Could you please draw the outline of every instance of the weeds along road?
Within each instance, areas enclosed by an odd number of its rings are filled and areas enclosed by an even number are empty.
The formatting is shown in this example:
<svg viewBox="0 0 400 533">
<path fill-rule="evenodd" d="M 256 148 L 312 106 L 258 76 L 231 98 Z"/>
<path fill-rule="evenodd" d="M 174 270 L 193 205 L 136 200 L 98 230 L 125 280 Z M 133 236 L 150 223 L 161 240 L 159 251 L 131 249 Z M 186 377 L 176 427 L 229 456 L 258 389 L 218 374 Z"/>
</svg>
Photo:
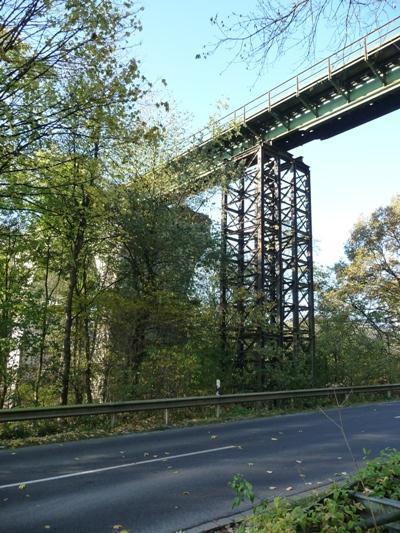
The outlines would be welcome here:
<svg viewBox="0 0 400 533">
<path fill-rule="evenodd" d="M 400 401 L 355 407 L 289 415 L 105 438 L 0 451 L 0 532 L 31 532 L 96 533 L 118 531 L 117 525 L 133 533 L 160 533 L 186 530 L 231 514 L 234 494 L 227 484 L 236 472 L 254 484 L 256 496 L 269 498 L 278 495 L 290 495 L 317 487 L 336 479 L 342 479 L 354 471 L 361 462 L 366 448 L 374 455 L 386 447 L 400 447 Z M 246 503 L 239 510 L 248 508 Z"/>
</svg>

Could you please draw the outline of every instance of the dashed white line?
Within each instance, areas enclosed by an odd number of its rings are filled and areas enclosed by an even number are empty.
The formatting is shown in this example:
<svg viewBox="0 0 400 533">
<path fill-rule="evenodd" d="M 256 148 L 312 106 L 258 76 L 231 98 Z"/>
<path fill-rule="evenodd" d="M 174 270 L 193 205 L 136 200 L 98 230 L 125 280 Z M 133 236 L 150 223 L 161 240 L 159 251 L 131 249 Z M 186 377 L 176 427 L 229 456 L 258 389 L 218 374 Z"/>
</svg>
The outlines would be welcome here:
<svg viewBox="0 0 400 533">
<path fill-rule="evenodd" d="M 136 466 L 150 463 L 163 462 L 167 462 L 173 459 L 177 459 L 187 457 L 222 451 L 236 448 L 239 449 L 239 446 L 235 445 L 221 447 L 185 453 L 184 454 L 172 455 L 165 457 L 140 461 L 118 465 L 89 470 L 71 473 L 31 480 L 21 481 L 0 486 L 0 489 L 4 489 L 8 488 L 17 487 L 21 485 L 29 485 L 47 482 L 56 480 L 69 478 L 87 475 Z"/>
</svg>

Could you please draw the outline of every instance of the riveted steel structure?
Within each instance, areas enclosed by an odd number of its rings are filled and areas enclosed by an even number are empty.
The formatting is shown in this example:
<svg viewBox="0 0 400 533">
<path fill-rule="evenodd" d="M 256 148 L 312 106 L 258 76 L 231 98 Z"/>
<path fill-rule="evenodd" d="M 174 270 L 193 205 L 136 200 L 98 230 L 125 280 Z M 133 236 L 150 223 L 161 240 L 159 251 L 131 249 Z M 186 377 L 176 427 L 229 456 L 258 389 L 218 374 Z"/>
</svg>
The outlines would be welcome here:
<svg viewBox="0 0 400 533">
<path fill-rule="evenodd" d="M 222 337 L 225 349 L 234 343 L 236 354 L 234 364 L 239 373 L 256 371 L 260 385 L 269 382 L 269 366 L 279 354 L 280 359 L 287 357 L 295 358 L 301 353 L 307 355 L 312 373 L 314 354 L 314 319 L 310 176 L 309 167 L 299 158 L 295 159 L 291 154 L 275 150 L 265 142 L 238 158 L 238 178 L 230 182 L 223 191 L 222 214 L 222 239 L 223 245 L 221 283 Z"/>
</svg>

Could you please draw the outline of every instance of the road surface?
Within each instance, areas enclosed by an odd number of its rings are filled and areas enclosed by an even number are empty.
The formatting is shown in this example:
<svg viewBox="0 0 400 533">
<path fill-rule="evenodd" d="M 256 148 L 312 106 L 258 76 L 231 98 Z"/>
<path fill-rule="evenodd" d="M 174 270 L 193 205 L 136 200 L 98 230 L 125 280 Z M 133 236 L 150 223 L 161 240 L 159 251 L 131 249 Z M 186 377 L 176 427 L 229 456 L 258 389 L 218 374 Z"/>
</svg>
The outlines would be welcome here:
<svg viewBox="0 0 400 533">
<path fill-rule="evenodd" d="M 365 447 L 375 456 L 384 447 L 399 447 L 400 427 L 400 402 L 388 402 L 343 409 L 312 412 L 169 430 L 23 448 L 14 450 L 0 450 L 0 532 L 96 533 L 117 531 L 119 525 L 131 533 L 169 533 L 192 528 L 231 514 L 234 494 L 227 484 L 235 473 L 239 473 L 252 483 L 258 497 L 272 497 L 279 494 L 290 495 L 315 488 L 335 479 L 343 479 L 361 464 Z"/>
</svg>

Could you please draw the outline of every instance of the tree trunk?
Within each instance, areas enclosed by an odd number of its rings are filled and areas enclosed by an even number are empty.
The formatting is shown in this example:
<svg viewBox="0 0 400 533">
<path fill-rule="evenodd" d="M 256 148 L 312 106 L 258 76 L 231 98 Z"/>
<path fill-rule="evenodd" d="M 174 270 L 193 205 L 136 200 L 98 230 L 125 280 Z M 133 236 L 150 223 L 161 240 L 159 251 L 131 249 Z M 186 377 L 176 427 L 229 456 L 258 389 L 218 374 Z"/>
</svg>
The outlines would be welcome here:
<svg viewBox="0 0 400 533">
<path fill-rule="evenodd" d="M 63 350 L 63 364 L 62 383 L 61 404 L 65 406 L 68 402 L 68 397 L 70 376 L 71 360 L 71 338 L 73 322 L 73 298 L 76 291 L 78 278 L 79 261 L 84 242 L 85 232 L 87 223 L 86 214 L 86 210 L 89 206 L 89 196 L 83 189 L 82 208 L 79 223 L 73 248 L 72 258 L 70 266 L 67 299 L 65 309 L 65 320 Z"/>
<path fill-rule="evenodd" d="M 85 349 L 86 366 L 85 373 L 85 384 L 87 400 L 88 403 L 92 403 L 93 399 L 92 390 L 92 386 L 91 382 L 92 378 L 92 354 L 90 338 L 90 327 L 88 303 L 87 273 L 87 264 L 85 264 L 85 269 L 83 275 L 83 291 L 85 299 L 84 324 L 84 333 L 85 339 L 84 341 L 85 345 L 84 349 Z"/>
<path fill-rule="evenodd" d="M 34 400 L 36 405 L 40 404 L 39 403 L 39 394 L 41 382 L 44 359 L 45 345 L 47 333 L 48 325 L 48 315 L 49 293 L 48 281 L 49 275 L 50 249 L 49 244 L 47 248 L 45 268 L 45 274 L 44 285 L 45 297 L 43 313 L 39 352 L 39 362 L 36 376 L 34 394 Z"/>
<path fill-rule="evenodd" d="M 73 310 L 73 298 L 77 282 L 77 266 L 75 260 L 70 267 L 69 280 L 67 298 L 65 309 L 65 323 L 64 330 L 63 353 L 63 364 L 62 383 L 61 404 L 65 406 L 68 402 L 68 398 L 71 362 L 71 339 L 73 320 L 72 312 Z"/>
</svg>

